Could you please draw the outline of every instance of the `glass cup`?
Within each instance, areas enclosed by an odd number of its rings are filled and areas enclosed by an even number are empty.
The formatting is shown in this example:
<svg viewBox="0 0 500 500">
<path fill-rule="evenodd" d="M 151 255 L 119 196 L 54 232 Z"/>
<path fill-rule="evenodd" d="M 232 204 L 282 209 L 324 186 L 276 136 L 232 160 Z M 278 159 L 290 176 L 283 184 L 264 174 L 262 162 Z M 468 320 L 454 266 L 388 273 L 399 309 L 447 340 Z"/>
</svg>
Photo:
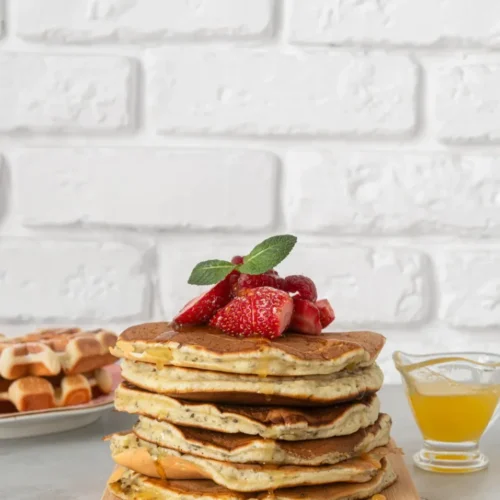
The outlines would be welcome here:
<svg viewBox="0 0 500 500">
<path fill-rule="evenodd" d="M 413 456 L 416 466 L 429 471 L 447 473 L 467 473 L 485 469 L 488 464 L 488 459 L 479 449 L 480 438 L 498 417 L 498 403 L 500 395 L 500 355 L 475 352 L 467 352 L 415 355 L 397 351 L 393 355 L 395 366 L 401 374 L 412 411 L 424 439 L 423 448 Z"/>
</svg>

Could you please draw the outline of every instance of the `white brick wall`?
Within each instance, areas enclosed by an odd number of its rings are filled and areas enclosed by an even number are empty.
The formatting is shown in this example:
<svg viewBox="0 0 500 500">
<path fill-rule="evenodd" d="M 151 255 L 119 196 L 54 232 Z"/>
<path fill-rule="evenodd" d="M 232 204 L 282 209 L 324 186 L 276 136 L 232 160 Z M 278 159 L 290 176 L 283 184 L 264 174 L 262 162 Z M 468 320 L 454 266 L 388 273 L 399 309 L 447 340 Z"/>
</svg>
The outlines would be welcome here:
<svg viewBox="0 0 500 500">
<path fill-rule="evenodd" d="M 416 68 L 408 57 L 398 55 L 334 53 L 328 51 L 300 52 L 281 49 L 242 49 L 209 51 L 189 50 L 189 57 L 180 58 L 178 49 L 152 54 L 146 67 L 150 80 L 148 106 L 158 131 L 162 133 L 184 134 L 277 135 L 293 136 L 300 135 L 399 135 L 412 131 L 415 121 L 415 106 Z M 196 79 L 192 72 L 196 67 Z"/>
<path fill-rule="evenodd" d="M 500 157 L 473 154 L 425 153 L 403 153 L 396 151 L 361 153 L 340 153 L 329 151 L 290 151 L 285 158 L 284 186 L 283 195 L 288 226 L 290 230 L 319 233 L 330 230 L 336 233 L 366 235 L 436 234 L 500 236 Z"/>
<path fill-rule="evenodd" d="M 396 46 L 458 46 L 463 45 L 493 47 L 500 47 L 500 28 L 498 22 L 500 14 L 500 4 L 494 0 L 317 0 L 287 0 L 290 8 L 289 37 L 291 41 L 306 44 L 356 44 Z"/>
<path fill-rule="evenodd" d="M 276 217 L 277 171 L 277 159 L 271 154 L 254 151 L 193 150 L 117 148 L 70 149 L 64 148 L 31 148 L 19 151 L 12 156 L 12 187 L 20 223 L 29 226 L 68 226 L 76 223 L 136 227 L 181 228 L 207 229 L 218 228 L 247 230 L 265 229 L 273 225 Z M 259 203 L 255 204 L 255 195 L 259 191 Z M 47 194 L 50 193 L 51 202 L 47 203 Z M 254 210 L 247 209 L 254 204 Z"/>
<path fill-rule="evenodd" d="M 390 358 L 392 350 L 500 349 L 500 51 L 500 3 L 494 0 L 153 0 L 0 0 L 0 185 L 0 330 L 10 335 L 44 324 L 78 323 L 122 328 L 138 321 L 169 317 L 197 291 L 185 283 L 192 267 L 198 260 L 241 254 L 266 235 L 287 230 L 299 234 L 301 244 L 282 268 L 283 273 L 306 273 L 317 281 L 321 296 L 329 296 L 339 317 L 335 328 L 376 328 L 390 339 L 381 361 L 390 381 L 397 381 Z"/>
<path fill-rule="evenodd" d="M 13 0 L 15 34 L 23 39 L 30 41 L 53 43 L 82 43 L 96 41 L 118 41 L 126 43 L 161 41 L 178 38 L 227 38 L 242 39 L 265 38 L 271 35 L 273 24 L 273 0 L 252 0 L 251 9 L 248 8 L 248 0 L 98 0 L 43 0 L 43 9 L 39 0 Z"/>
<path fill-rule="evenodd" d="M 134 68 L 132 62 L 118 57 L 86 56 L 59 56 L 39 54 L 10 53 L 6 51 L 0 54 L 0 131 L 27 130 L 31 132 L 103 132 L 128 128 L 134 125 L 133 110 L 135 102 L 134 89 Z"/>
</svg>

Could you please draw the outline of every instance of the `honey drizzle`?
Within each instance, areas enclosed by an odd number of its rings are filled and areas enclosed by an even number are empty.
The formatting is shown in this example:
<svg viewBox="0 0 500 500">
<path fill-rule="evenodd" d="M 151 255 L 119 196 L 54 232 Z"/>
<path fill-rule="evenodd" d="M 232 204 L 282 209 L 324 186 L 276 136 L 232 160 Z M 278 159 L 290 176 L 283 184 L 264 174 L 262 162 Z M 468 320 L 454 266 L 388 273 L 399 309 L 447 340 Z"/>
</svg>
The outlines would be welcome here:
<svg viewBox="0 0 500 500">
<path fill-rule="evenodd" d="M 153 457 L 154 465 L 157 473 L 162 480 L 166 481 L 167 479 L 167 477 L 163 468 L 160 463 L 158 458 L 157 457 Z"/>
</svg>

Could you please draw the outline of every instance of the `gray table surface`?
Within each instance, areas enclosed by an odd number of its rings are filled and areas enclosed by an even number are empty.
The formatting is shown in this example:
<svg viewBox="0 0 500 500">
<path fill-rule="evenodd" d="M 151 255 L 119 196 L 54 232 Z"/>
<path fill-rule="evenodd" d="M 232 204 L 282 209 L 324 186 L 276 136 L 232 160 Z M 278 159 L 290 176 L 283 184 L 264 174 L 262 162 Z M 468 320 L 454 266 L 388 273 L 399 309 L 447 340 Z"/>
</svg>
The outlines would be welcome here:
<svg viewBox="0 0 500 500">
<path fill-rule="evenodd" d="M 102 437 L 113 432 L 129 428 L 135 420 L 133 416 L 110 411 L 97 422 L 78 430 L 34 438 L 0 441 L 0 500 L 99 500 L 109 474 L 113 467 L 107 443 L 102 441 Z M 394 422 L 393 435 L 398 444 L 406 453 L 405 457 L 422 498 L 428 500 L 496 500 L 500 498 L 500 430 L 493 428 L 483 440 L 482 449 L 490 458 L 490 466 L 488 470 L 466 476 L 441 475 L 420 471 L 412 465 L 412 454 L 420 447 L 421 439 L 409 410 L 402 388 L 398 386 L 386 386 L 380 393 L 383 411 L 392 415 Z"/>
</svg>

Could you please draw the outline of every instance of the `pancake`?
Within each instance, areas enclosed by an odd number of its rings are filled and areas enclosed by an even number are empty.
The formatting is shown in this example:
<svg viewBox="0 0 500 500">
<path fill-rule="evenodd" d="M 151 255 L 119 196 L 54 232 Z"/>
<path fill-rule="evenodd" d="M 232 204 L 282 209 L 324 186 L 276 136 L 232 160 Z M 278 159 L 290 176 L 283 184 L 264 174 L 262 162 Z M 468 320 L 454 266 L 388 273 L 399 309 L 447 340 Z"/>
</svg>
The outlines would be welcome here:
<svg viewBox="0 0 500 500">
<path fill-rule="evenodd" d="M 381 414 L 376 423 L 351 435 L 318 440 L 300 441 L 291 441 L 272 440 L 241 434 L 228 434 L 208 430 L 177 426 L 141 416 L 133 430 L 138 438 L 180 452 L 221 461 L 227 461 L 235 463 L 258 463 L 267 464 L 317 466 L 337 463 L 363 454 L 388 444 L 390 440 L 391 418 L 386 414 Z"/>
<path fill-rule="evenodd" d="M 327 333 L 317 336 L 291 333 L 279 338 L 271 340 L 260 337 L 234 337 L 213 328 L 205 326 L 194 327 L 178 326 L 171 323 L 147 323 L 129 328 L 120 335 L 116 345 L 111 351 L 115 356 L 137 361 L 230 373 L 251 374 L 263 376 L 291 376 L 331 374 L 350 368 L 369 366 L 374 362 L 384 345 L 385 339 L 382 335 L 366 331 L 339 333 Z"/>
<path fill-rule="evenodd" d="M 378 448 L 360 457 L 351 459 L 337 464 L 312 467 L 289 465 L 238 464 L 213 460 L 188 454 L 183 454 L 171 449 L 160 447 L 136 437 L 132 432 L 128 434 L 116 434 L 111 437 L 111 448 L 112 458 L 117 464 L 145 475 L 165 479 L 194 479 L 205 478 L 234 491 L 248 492 L 308 485 L 326 484 L 336 482 L 365 482 L 375 477 L 381 466 L 380 459 L 390 451 L 386 447 Z"/>
<path fill-rule="evenodd" d="M 329 405 L 359 399 L 376 392 L 381 388 L 383 381 L 383 373 L 375 363 L 367 368 L 325 375 L 294 377 L 269 377 L 263 378 L 252 375 L 231 374 L 168 366 L 157 366 L 153 364 L 124 360 L 122 364 L 122 375 L 124 379 L 138 387 L 151 391 L 188 400 L 211 402 L 297 406 Z"/>
<path fill-rule="evenodd" d="M 360 401 L 319 408 L 304 408 L 232 405 L 201 403 L 191 402 L 172 398 L 168 396 L 149 392 L 136 387 L 124 381 L 115 392 L 115 407 L 119 411 L 148 416 L 158 420 L 167 420 L 175 424 L 201 428 L 228 433 L 243 433 L 249 435 L 258 435 L 265 438 L 294 441 L 298 440 L 319 439 L 352 434 L 363 428 L 376 423 L 380 409 L 380 403 L 376 395 L 369 396 Z"/>
<path fill-rule="evenodd" d="M 116 476 L 111 478 L 107 488 L 117 499 L 126 500 L 152 499 L 159 500 L 358 500 L 369 499 L 374 495 L 381 492 L 396 481 L 397 477 L 389 462 L 384 457 L 381 461 L 382 467 L 372 479 L 364 483 L 341 483 L 283 489 L 268 492 L 252 493 L 243 493 L 235 492 L 207 480 L 163 481 L 145 476 L 126 469 L 120 471 Z"/>
</svg>

